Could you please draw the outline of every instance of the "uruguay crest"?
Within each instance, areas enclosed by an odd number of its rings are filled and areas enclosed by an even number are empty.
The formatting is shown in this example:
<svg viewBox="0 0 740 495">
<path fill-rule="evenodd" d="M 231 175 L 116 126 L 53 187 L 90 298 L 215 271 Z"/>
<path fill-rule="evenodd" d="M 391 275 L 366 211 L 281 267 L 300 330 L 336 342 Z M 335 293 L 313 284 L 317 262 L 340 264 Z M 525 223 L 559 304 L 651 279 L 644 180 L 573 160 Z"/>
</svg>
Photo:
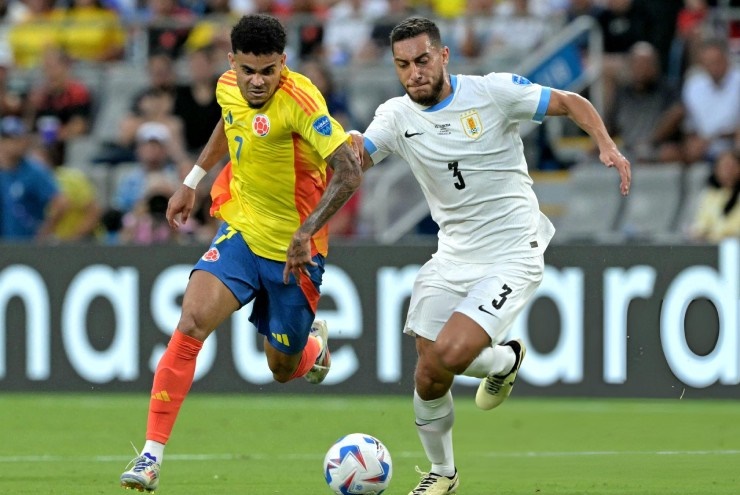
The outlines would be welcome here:
<svg viewBox="0 0 740 495">
<path fill-rule="evenodd" d="M 482 131 L 482 125 L 480 117 L 477 111 L 473 110 L 464 114 L 462 114 L 460 118 L 462 125 L 464 131 L 467 136 L 473 139 L 477 139 L 481 135 Z"/>
</svg>

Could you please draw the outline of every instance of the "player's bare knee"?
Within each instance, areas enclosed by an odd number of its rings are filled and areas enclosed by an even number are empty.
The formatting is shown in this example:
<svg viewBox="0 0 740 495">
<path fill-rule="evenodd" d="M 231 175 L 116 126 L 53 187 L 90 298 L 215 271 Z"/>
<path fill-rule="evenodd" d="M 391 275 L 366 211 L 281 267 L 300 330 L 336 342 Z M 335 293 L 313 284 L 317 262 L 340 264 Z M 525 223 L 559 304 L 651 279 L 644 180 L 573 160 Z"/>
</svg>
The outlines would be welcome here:
<svg viewBox="0 0 740 495">
<path fill-rule="evenodd" d="M 449 389 L 449 384 L 437 381 L 427 380 L 417 380 L 415 384 L 415 389 L 420 398 L 425 401 L 436 399 L 443 396 Z"/>
<path fill-rule="evenodd" d="M 209 329 L 204 328 L 202 324 L 199 324 L 199 320 L 196 314 L 184 310 L 178 323 L 177 329 L 184 334 L 202 341 L 207 337 L 210 332 Z"/>
<path fill-rule="evenodd" d="M 442 368 L 453 374 L 459 374 L 466 370 L 472 360 L 468 355 L 466 348 L 463 345 L 453 344 L 439 347 L 435 347 L 435 352 L 436 358 Z"/>
</svg>

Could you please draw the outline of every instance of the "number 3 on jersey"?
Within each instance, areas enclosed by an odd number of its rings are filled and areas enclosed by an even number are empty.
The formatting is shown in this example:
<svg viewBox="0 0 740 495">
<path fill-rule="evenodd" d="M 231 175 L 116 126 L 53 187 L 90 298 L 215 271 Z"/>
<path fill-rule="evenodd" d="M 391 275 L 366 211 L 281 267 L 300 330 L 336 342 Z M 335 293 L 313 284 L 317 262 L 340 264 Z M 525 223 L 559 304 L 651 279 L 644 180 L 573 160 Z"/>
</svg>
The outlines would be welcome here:
<svg viewBox="0 0 740 495">
<path fill-rule="evenodd" d="M 466 187 L 462 174 L 458 169 L 458 161 L 448 163 L 448 169 L 452 171 L 453 178 L 458 179 L 454 184 L 456 189 L 460 190 Z"/>
</svg>

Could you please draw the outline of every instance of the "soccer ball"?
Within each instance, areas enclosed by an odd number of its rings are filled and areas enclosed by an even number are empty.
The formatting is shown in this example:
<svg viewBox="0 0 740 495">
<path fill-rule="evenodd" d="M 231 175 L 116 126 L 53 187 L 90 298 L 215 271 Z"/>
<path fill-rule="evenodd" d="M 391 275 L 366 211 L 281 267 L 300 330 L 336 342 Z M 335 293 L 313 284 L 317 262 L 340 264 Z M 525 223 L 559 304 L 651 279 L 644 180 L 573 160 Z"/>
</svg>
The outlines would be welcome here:
<svg viewBox="0 0 740 495">
<path fill-rule="evenodd" d="M 352 433 L 341 438 L 334 443 L 328 451 L 324 460 L 324 473 L 326 481 L 329 486 L 336 495 L 381 495 L 389 485 L 392 474 L 392 462 L 390 454 L 386 447 L 376 438 L 371 435 L 360 433 Z"/>
</svg>

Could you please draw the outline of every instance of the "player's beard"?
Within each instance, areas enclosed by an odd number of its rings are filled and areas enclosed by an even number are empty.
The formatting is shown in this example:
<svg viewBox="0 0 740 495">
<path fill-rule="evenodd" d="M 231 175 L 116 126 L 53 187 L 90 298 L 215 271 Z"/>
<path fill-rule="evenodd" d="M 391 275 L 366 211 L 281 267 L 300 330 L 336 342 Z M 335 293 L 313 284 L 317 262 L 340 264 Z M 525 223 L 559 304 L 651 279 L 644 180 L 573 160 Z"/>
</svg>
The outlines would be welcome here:
<svg viewBox="0 0 740 495">
<path fill-rule="evenodd" d="M 443 74 L 437 79 L 437 81 L 431 87 L 432 91 L 429 95 L 420 97 L 414 97 L 406 88 L 406 92 L 410 99 L 416 103 L 423 106 L 430 107 L 436 104 L 441 100 L 439 98 L 443 88 L 445 79 Z"/>
</svg>

